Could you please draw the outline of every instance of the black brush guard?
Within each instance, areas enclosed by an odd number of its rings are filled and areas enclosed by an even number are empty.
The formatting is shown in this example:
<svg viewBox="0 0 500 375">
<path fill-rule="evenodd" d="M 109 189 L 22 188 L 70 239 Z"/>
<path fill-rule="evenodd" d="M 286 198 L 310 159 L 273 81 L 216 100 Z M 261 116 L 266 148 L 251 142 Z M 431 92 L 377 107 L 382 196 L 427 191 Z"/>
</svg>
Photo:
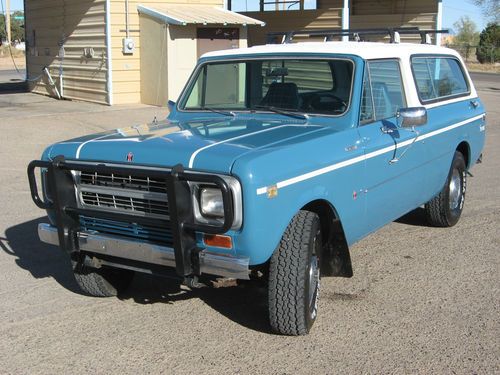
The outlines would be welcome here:
<svg viewBox="0 0 500 375">
<path fill-rule="evenodd" d="M 50 161 L 35 160 L 30 163 L 27 170 L 32 199 L 39 208 L 54 211 L 59 240 L 60 248 L 70 254 L 78 251 L 77 233 L 80 229 L 79 215 L 84 215 L 104 219 L 132 222 L 144 225 L 149 225 L 169 227 L 172 233 L 176 268 L 177 274 L 183 277 L 200 274 L 198 253 L 201 249 L 197 248 L 196 243 L 195 232 L 201 232 L 211 234 L 221 234 L 226 232 L 231 228 L 234 218 L 232 193 L 227 182 L 220 176 L 193 171 L 185 171 L 181 164 L 170 168 L 161 168 L 152 166 L 67 160 L 63 156 L 59 156 Z M 151 178 L 165 181 L 169 206 L 170 220 L 161 219 L 108 211 L 80 208 L 77 200 L 75 182 L 71 171 L 94 173 L 133 175 L 138 177 Z M 188 182 L 213 184 L 221 190 L 224 208 L 224 221 L 219 225 L 211 225 L 196 223 L 193 212 L 191 192 Z M 46 169 L 46 188 L 50 195 L 50 200 L 44 200 L 39 196 L 35 173 L 36 168 Z"/>
</svg>

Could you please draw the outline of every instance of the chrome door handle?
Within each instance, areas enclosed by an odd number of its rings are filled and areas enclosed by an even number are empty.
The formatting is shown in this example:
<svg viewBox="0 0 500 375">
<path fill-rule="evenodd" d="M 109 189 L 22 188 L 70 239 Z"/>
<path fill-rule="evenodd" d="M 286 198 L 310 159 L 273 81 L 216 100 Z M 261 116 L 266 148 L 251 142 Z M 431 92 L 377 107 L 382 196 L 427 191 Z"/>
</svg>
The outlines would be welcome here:
<svg viewBox="0 0 500 375">
<path fill-rule="evenodd" d="M 476 100 L 471 100 L 470 102 L 471 106 L 475 109 L 479 107 L 479 102 Z"/>
</svg>

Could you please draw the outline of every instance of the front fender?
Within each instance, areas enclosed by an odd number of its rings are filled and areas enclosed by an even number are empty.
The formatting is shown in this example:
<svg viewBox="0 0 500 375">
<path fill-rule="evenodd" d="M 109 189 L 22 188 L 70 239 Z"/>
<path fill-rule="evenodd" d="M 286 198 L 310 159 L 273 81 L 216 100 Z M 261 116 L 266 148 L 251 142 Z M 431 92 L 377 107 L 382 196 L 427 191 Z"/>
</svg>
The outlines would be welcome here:
<svg viewBox="0 0 500 375">
<path fill-rule="evenodd" d="M 278 191 L 278 196 L 274 198 L 268 198 L 267 194 L 260 195 L 247 191 L 244 192 L 244 205 L 245 209 L 244 218 L 244 225 L 241 231 L 234 236 L 235 246 L 239 255 L 249 256 L 250 260 L 250 264 L 255 265 L 265 263 L 272 255 L 289 223 L 299 210 L 310 202 L 319 199 L 328 200 L 328 190 L 323 186 L 317 186 L 313 189 L 309 190 L 283 189 L 283 191 Z"/>
<path fill-rule="evenodd" d="M 267 193 L 258 195 L 254 185 L 244 187 L 243 195 L 244 209 L 244 223 L 241 231 L 235 234 L 234 238 L 235 248 L 238 255 L 249 256 L 251 265 L 264 264 L 272 255 L 278 244 L 286 228 L 296 213 L 310 202 L 318 200 L 323 200 L 329 203 L 334 209 L 343 226 L 346 239 L 349 245 L 362 236 L 362 229 L 359 223 L 364 211 L 364 196 L 354 200 L 350 184 L 355 183 L 352 179 L 358 174 L 353 168 L 339 171 L 278 189 L 277 197 L 270 198 Z"/>
</svg>

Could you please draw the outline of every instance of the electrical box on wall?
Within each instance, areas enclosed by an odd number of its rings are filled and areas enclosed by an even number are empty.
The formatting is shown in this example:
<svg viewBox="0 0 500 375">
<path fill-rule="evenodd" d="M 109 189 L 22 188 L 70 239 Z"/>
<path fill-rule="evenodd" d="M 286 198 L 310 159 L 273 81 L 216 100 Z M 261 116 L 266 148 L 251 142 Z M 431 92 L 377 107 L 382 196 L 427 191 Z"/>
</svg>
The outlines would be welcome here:
<svg viewBox="0 0 500 375">
<path fill-rule="evenodd" d="M 123 54 L 133 54 L 135 50 L 135 43 L 133 39 L 134 38 L 124 38 L 122 39 L 123 47 Z"/>
</svg>

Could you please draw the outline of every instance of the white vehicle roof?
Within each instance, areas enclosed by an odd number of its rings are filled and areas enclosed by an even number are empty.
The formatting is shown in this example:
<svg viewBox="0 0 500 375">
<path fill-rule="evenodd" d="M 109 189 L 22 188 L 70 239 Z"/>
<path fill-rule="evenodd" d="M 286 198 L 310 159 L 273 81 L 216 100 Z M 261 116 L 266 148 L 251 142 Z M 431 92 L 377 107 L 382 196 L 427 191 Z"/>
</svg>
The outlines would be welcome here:
<svg viewBox="0 0 500 375">
<path fill-rule="evenodd" d="M 287 53 L 298 53 L 296 54 L 309 53 L 343 54 L 359 56 L 364 59 L 397 58 L 405 58 L 415 54 L 441 54 L 452 55 L 460 59 L 459 53 L 451 49 L 434 45 L 409 43 L 395 43 L 365 42 L 357 42 L 353 41 L 345 42 L 333 42 L 309 42 L 261 45 L 248 48 L 234 49 L 217 51 L 206 53 L 201 57 L 229 57 L 239 55 L 268 54 Z"/>
</svg>

